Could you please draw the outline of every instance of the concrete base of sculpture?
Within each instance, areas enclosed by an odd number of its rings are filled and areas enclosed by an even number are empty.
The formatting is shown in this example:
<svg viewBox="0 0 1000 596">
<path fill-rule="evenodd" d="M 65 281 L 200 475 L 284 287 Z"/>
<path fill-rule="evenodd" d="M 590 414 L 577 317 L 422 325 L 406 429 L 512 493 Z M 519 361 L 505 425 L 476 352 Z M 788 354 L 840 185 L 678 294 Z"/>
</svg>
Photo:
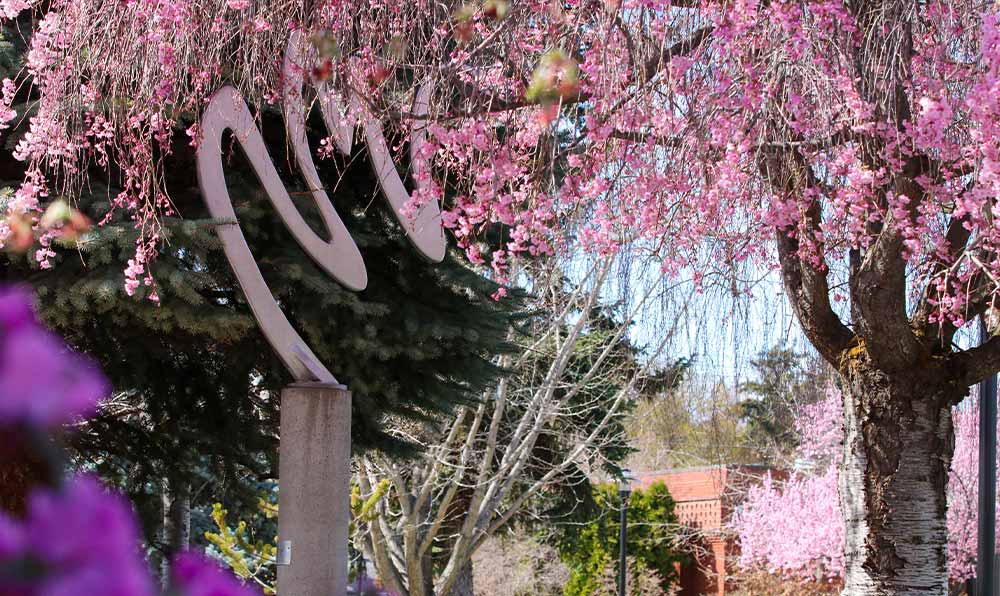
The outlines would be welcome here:
<svg viewBox="0 0 1000 596">
<path fill-rule="evenodd" d="M 348 568 L 348 538 L 351 462 L 351 393 L 342 385 L 315 383 L 297 383 L 287 387 L 281 394 L 280 435 L 278 541 L 278 593 L 282 596 L 345 596 Z"/>
</svg>

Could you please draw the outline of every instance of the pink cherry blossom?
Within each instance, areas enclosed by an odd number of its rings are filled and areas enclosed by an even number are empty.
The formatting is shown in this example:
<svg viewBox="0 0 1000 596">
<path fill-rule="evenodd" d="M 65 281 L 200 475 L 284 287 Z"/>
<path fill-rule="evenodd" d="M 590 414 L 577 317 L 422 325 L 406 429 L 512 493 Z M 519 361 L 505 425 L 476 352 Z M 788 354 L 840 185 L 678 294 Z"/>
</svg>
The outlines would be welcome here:
<svg viewBox="0 0 1000 596">
<path fill-rule="evenodd" d="M 222 570 L 217 564 L 196 553 L 188 552 L 177 556 L 172 562 L 171 571 L 172 588 L 178 592 L 180 596 L 253 596 L 260 592 L 246 586 L 236 579 L 230 572 Z"/>
<path fill-rule="evenodd" d="M 9 127 L 9 123 L 16 118 L 17 112 L 11 107 L 14 101 L 16 89 L 14 82 L 10 79 L 3 79 L 0 85 L 0 131 Z"/>
<path fill-rule="evenodd" d="M 29 171 L 13 207 L 34 217 L 49 194 L 74 196 L 94 162 L 107 167 L 113 154 L 121 191 L 112 204 L 135 220 L 141 237 L 123 283 L 131 294 L 145 284 L 161 237 L 158 223 L 171 209 L 164 169 L 177 130 L 185 130 L 197 145 L 197 122 L 179 121 L 180 114 L 197 114 L 215 88 L 232 83 L 254 105 L 274 103 L 280 88 L 280 60 L 290 29 L 307 28 L 322 63 L 304 66 L 363 98 L 359 109 L 402 137 L 415 126 L 405 105 L 415 82 L 435 81 L 424 157 L 430 161 L 407 212 L 430 200 L 446 200 L 443 222 L 474 263 L 487 249 L 497 256 L 482 259 L 501 277 L 520 255 L 545 255 L 576 245 L 603 255 L 625 250 L 651 252 L 666 272 L 698 271 L 702 277 L 746 263 L 771 268 L 775 232 L 795 237 L 800 255 L 821 270 L 872 243 L 881 224 L 899 232 L 917 292 L 926 288 L 932 321 L 964 323 L 968 281 L 985 266 L 999 280 L 1000 262 L 981 262 L 969 250 L 951 254 L 943 219 L 964 218 L 963 223 L 986 253 L 1000 245 L 1000 229 L 981 207 L 1000 191 L 1000 46 L 995 7 L 937 1 L 920 4 L 913 34 L 913 71 L 905 92 L 915 114 L 904 125 L 894 126 L 859 86 L 846 52 L 861 42 L 862 32 L 844 3 L 630 1 L 594 9 L 590 5 L 528 0 L 497 20 L 462 2 L 447 10 L 433 0 L 329 0 L 305 5 L 287 0 L 173 0 L 112 4 L 83 0 L 55 0 L 41 8 L 19 0 L 5 0 L 4 15 L 38 9 L 26 70 L 39 102 L 16 152 Z M 775 193 L 761 172 L 760 153 L 782 144 L 798 146 L 803 161 L 826 178 L 795 192 Z M 902 192 L 880 193 L 891 172 L 922 155 L 934 155 L 934 174 L 917 176 L 921 202 Z M 801 216 L 817 201 L 824 213 L 815 230 Z M 485 242 L 499 225 L 510 239 L 494 247 Z M 647 63 L 651 53 L 678 43 L 682 48 Z M 865 155 L 864 146 L 878 146 L 878 156 Z"/>
<path fill-rule="evenodd" d="M 26 510 L 18 519 L 0 510 L 0 596 L 69 596 L 99 594 L 106 596 L 154 596 L 154 582 L 143 553 L 139 523 L 129 504 L 121 495 L 105 489 L 96 479 L 85 474 L 59 481 L 57 486 L 36 486 L 28 496 Z M 93 413 L 98 399 L 108 393 L 107 381 L 87 360 L 69 350 L 55 335 L 38 325 L 25 290 L 7 289 L 0 292 L 0 429 L 23 425 L 31 426 L 33 431 L 53 431 L 61 424 Z M 259 593 L 243 585 L 233 576 L 198 555 L 187 553 L 177 558 L 172 565 L 172 596 L 251 596 Z M 0 434 L 0 442 L 8 436 Z"/>
<path fill-rule="evenodd" d="M 786 482 L 777 482 L 768 477 L 764 483 L 750 489 L 731 521 L 731 528 L 738 534 L 740 549 L 739 566 L 748 569 L 761 569 L 799 579 L 836 578 L 844 574 L 844 526 L 838 490 L 838 468 L 843 432 L 842 398 L 834 386 L 829 386 L 824 399 L 801 409 L 795 423 L 801 440 L 796 456 L 800 469 Z M 978 406 L 959 408 L 953 412 L 956 440 L 947 489 L 948 565 L 949 578 L 958 583 L 975 575 L 977 552 L 978 504 Z"/>
</svg>

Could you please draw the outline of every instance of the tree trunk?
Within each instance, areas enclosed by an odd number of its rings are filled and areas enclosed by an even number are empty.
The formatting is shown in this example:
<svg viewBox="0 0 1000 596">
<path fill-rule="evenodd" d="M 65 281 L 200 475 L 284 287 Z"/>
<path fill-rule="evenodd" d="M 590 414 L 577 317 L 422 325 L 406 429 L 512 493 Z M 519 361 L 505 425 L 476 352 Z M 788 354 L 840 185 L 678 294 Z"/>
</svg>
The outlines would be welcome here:
<svg viewBox="0 0 1000 596">
<path fill-rule="evenodd" d="M 169 535 L 171 549 L 174 554 L 187 550 L 190 546 L 191 528 L 191 507 L 189 486 L 185 483 L 172 492 L 172 498 L 169 511 Z"/>
<path fill-rule="evenodd" d="M 168 586 L 170 562 L 175 555 L 188 549 L 190 545 L 191 511 L 190 504 L 190 486 L 184 481 L 176 479 L 169 481 L 165 479 L 163 483 L 162 502 L 162 517 L 161 538 L 163 545 L 163 557 L 161 569 L 161 577 L 164 587 Z"/>
<path fill-rule="evenodd" d="M 457 579 L 453 587 L 447 596 L 474 596 L 473 566 L 470 559 L 459 570 Z"/>
<path fill-rule="evenodd" d="M 931 375 L 918 371 L 893 377 L 862 366 L 844 372 L 849 386 L 845 396 L 845 443 L 839 485 L 846 529 L 844 596 L 946 596 L 948 592 L 946 508 L 946 482 L 953 449 L 953 430 L 949 404 L 955 401 L 941 379 L 930 379 Z"/>
</svg>

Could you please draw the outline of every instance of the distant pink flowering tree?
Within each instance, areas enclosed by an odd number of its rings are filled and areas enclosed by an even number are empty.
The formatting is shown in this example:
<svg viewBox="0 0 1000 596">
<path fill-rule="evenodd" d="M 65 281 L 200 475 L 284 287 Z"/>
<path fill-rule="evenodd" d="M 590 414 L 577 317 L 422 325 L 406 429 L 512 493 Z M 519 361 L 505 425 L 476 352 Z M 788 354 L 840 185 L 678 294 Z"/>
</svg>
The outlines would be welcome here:
<svg viewBox="0 0 1000 596">
<path fill-rule="evenodd" d="M 801 442 L 797 452 L 800 469 L 786 482 L 776 482 L 769 477 L 761 485 L 752 487 L 731 521 L 731 526 L 738 536 L 740 551 L 739 565 L 746 570 L 761 569 L 796 579 L 809 580 L 843 578 L 845 529 L 838 486 L 839 451 L 843 448 L 843 422 L 842 399 L 831 385 L 825 399 L 802 408 L 796 420 Z M 958 582 L 974 577 L 977 557 L 978 489 L 978 404 L 953 411 L 956 434 L 955 452 L 948 480 L 948 574 L 952 581 Z"/>
<path fill-rule="evenodd" d="M 839 462 L 844 441 L 843 416 L 843 397 L 834 383 L 828 383 L 823 394 L 823 399 L 802 406 L 796 414 L 794 425 L 799 440 L 796 455 L 802 462 L 811 466 L 814 470 L 828 467 Z"/>
<path fill-rule="evenodd" d="M 777 483 L 769 477 L 760 485 L 751 488 L 732 522 L 739 536 L 740 552 L 739 565 L 749 570 L 760 568 L 794 578 L 808 580 L 841 577 L 844 571 L 844 527 L 839 504 L 837 474 L 836 467 L 829 467 L 817 475 L 807 474 L 794 476 L 785 483 Z"/>
<path fill-rule="evenodd" d="M 978 544 L 978 520 L 979 408 L 977 403 L 974 407 L 963 408 L 953 413 L 955 422 L 956 436 L 955 452 L 949 477 L 947 522 L 949 531 L 948 556 L 950 577 L 956 581 L 968 579 L 975 576 L 976 572 Z"/>
</svg>

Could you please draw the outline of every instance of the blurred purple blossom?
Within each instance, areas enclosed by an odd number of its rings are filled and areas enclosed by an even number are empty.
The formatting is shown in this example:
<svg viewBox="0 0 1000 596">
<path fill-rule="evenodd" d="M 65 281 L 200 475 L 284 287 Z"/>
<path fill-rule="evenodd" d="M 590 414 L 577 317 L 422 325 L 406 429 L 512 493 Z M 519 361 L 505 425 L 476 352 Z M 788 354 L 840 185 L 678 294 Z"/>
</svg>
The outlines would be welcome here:
<svg viewBox="0 0 1000 596">
<path fill-rule="evenodd" d="M 357 578 L 353 586 L 350 587 L 355 591 L 349 593 L 359 596 L 397 596 L 395 593 L 381 587 L 372 579 L 366 576 L 362 576 Z"/>
<path fill-rule="evenodd" d="M 150 596 L 154 593 L 149 572 L 139 547 L 139 530 L 128 502 L 118 495 L 106 492 L 96 479 L 86 476 L 79 476 L 66 484 L 60 493 L 41 488 L 31 494 L 24 520 L 13 520 L 0 512 L 0 596 L 75 596 L 93 594 L 105 596 Z"/>
<path fill-rule="evenodd" d="M 190 552 L 180 554 L 174 559 L 171 572 L 173 589 L 183 596 L 258 596 L 259 592 L 244 585 L 232 574 L 222 569 L 214 562 L 198 554 Z"/>
<path fill-rule="evenodd" d="M 0 510 L 0 596 L 154 596 L 154 579 L 140 550 L 140 528 L 128 502 L 122 496 L 105 490 L 96 479 L 82 474 L 62 484 L 60 489 L 36 488 L 29 496 L 24 517 L 17 520 Z M 32 431 L 54 431 L 58 426 L 93 414 L 99 400 L 110 392 L 110 385 L 98 369 L 86 358 L 70 350 L 57 336 L 41 326 L 33 313 L 28 292 L 18 289 L 1 289 L 0 294 L 0 427 L 28 426 Z M 173 596 L 252 596 L 259 594 L 202 556 L 186 553 L 176 558 L 172 570 Z"/>
<path fill-rule="evenodd" d="M 50 429 L 88 415 L 94 411 L 99 400 L 110 393 L 110 385 L 98 369 L 86 358 L 70 350 L 60 338 L 40 325 L 32 312 L 29 295 L 24 289 L 0 289 L 0 425 L 16 425 L 21 424 L 43 429 Z"/>
</svg>

